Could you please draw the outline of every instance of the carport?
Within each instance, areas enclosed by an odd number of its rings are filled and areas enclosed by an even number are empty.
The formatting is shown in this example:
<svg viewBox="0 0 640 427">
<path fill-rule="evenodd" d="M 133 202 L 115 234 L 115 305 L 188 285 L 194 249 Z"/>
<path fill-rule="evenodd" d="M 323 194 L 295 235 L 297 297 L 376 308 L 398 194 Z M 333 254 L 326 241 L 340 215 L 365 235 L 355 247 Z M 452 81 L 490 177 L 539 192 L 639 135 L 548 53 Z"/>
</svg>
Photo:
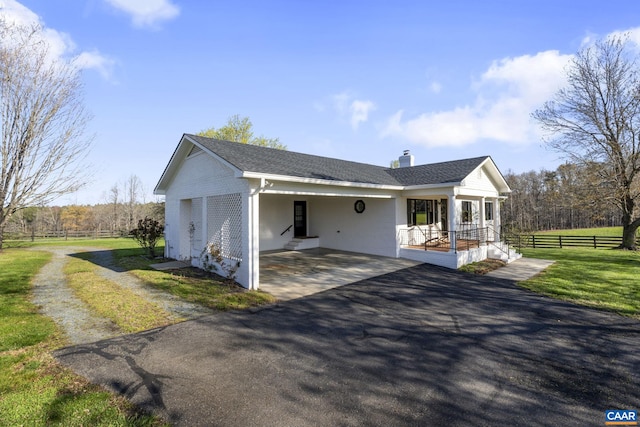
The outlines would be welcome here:
<svg viewBox="0 0 640 427">
<path fill-rule="evenodd" d="M 289 300 L 316 293 L 340 286 L 421 264 L 416 261 L 322 248 L 314 248 L 294 251 L 282 250 L 264 252 L 260 253 L 260 289 L 273 295 L 281 301 Z"/>
</svg>

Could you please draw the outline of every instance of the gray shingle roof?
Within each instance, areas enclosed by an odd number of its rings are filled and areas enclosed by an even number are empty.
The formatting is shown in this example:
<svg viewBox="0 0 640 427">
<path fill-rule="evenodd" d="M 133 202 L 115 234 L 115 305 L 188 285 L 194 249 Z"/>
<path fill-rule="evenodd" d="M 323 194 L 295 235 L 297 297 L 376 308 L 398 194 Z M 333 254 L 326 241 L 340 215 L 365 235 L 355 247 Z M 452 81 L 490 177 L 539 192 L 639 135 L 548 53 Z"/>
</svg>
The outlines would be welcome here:
<svg viewBox="0 0 640 427">
<path fill-rule="evenodd" d="M 391 169 L 387 169 L 387 173 L 406 186 L 432 184 L 454 183 L 460 182 L 488 158 L 487 156 L 429 164 L 421 165 L 410 167 Z"/>
<path fill-rule="evenodd" d="M 188 137 L 242 171 L 278 175 L 370 184 L 403 186 L 460 182 L 487 158 L 488 156 L 394 169 L 367 164 L 270 148 L 213 139 L 189 134 L 184 135 Z"/>
</svg>

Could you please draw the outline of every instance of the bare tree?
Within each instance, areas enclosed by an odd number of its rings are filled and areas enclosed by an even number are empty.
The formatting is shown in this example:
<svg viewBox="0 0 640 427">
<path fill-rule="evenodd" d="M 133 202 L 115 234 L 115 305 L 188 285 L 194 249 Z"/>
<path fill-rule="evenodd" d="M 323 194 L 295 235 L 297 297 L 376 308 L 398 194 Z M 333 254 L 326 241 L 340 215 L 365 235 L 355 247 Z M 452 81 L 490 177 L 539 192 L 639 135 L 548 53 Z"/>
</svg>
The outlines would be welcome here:
<svg viewBox="0 0 640 427">
<path fill-rule="evenodd" d="M 611 37 L 584 49 L 575 56 L 567 71 L 568 86 L 562 89 L 540 109 L 532 115 L 551 136 L 546 142 L 551 148 L 563 153 L 573 162 L 579 164 L 600 164 L 600 184 L 611 189 L 609 193 L 611 201 L 616 204 L 622 213 L 623 241 L 621 248 L 636 249 L 635 239 L 636 231 L 640 225 L 640 215 L 637 204 L 640 194 L 640 86 L 637 57 L 627 37 Z"/>
<path fill-rule="evenodd" d="M 88 119 L 81 98 L 81 85 L 78 69 L 72 64 L 51 58 L 41 28 L 12 25 L 0 20 L 0 116 L 1 120 L 0 165 L 0 251 L 2 247 L 4 229 L 9 219 L 19 210 L 29 206 L 44 205 L 64 194 L 76 191 L 84 182 L 85 177 L 80 164 L 90 145 L 90 139 L 83 137 Z"/>
<path fill-rule="evenodd" d="M 127 230 L 132 229 L 135 225 L 138 214 L 138 208 L 139 198 L 144 192 L 143 183 L 137 175 L 131 175 L 124 184 L 126 201 L 125 199 L 126 224 Z"/>
<path fill-rule="evenodd" d="M 111 223 L 111 230 L 114 231 L 119 229 L 119 217 L 118 213 L 119 197 L 119 188 L 117 184 L 114 184 L 111 188 L 109 194 L 109 201 L 112 206 L 112 213 L 113 215 Z"/>
</svg>

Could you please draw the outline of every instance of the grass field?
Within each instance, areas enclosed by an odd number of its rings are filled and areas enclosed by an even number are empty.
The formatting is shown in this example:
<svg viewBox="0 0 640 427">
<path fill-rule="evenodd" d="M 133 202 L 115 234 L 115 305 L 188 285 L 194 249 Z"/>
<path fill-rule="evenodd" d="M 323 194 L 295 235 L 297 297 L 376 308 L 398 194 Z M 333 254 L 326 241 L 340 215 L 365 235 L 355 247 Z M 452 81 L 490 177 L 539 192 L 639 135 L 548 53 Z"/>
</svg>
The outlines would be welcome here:
<svg viewBox="0 0 640 427">
<path fill-rule="evenodd" d="M 56 239 L 52 238 L 50 239 L 37 239 L 33 242 L 26 240 L 5 240 L 3 243 L 5 248 L 35 248 L 44 246 L 49 247 L 73 246 L 82 247 L 90 247 L 110 249 L 128 249 L 135 250 L 138 248 L 137 244 L 133 239 L 127 238 L 86 239 L 82 238 Z M 161 246 L 156 252 L 161 253 Z"/>
<path fill-rule="evenodd" d="M 0 254 L 0 310 L 3 320 L 0 327 L 0 426 L 155 426 L 164 424 L 154 418 L 141 414 L 125 400 L 88 383 L 84 380 L 58 364 L 51 356 L 51 351 L 65 344 L 61 333 L 50 319 L 39 314 L 36 307 L 30 302 L 32 279 L 39 269 L 50 259 L 50 255 L 44 252 L 9 249 Z"/>
<path fill-rule="evenodd" d="M 533 234 L 539 234 L 556 236 L 560 235 L 565 236 L 585 236 L 622 237 L 622 227 L 606 227 L 602 228 L 573 229 L 567 230 L 560 230 L 540 231 Z"/>
<path fill-rule="evenodd" d="M 610 249 L 576 248 L 575 247 L 558 249 L 522 248 L 522 254 L 527 257 L 553 260 L 557 262 L 539 275 L 529 280 L 519 283 L 522 287 L 556 298 L 633 317 L 640 318 L 640 260 L 640 252 L 626 251 Z M 548 231 L 540 234 L 570 236 L 622 236 L 622 227 Z"/>
<path fill-rule="evenodd" d="M 38 313 L 38 309 L 31 302 L 31 281 L 40 268 L 51 259 L 51 254 L 36 249 L 43 246 L 62 246 L 85 247 L 113 250 L 116 262 L 122 267 L 145 281 L 149 285 L 164 289 L 173 294 L 220 310 L 239 309 L 273 302 L 275 298 L 263 292 L 249 291 L 227 284 L 223 278 L 199 273 L 194 268 L 176 272 L 161 272 L 150 269 L 152 261 L 143 256 L 143 252 L 132 239 L 69 240 L 41 240 L 34 242 L 8 242 L 0 256 L 0 314 L 3 320 L 0 324 L 0 426 L 156 426 L 165 425 L 162 421 L 141 413 L 124 399 L 91 384 L 56 362 L 50 352 L 67 344 L 63 334 L 49 318 Z M 111 319 L 124 332 L 135 332 L 169 322 L 167 313 L 105 279 L 95 272 L 96 267 L 88 253 L 71 258 L 66 265 L 65 274 L 75 295 L 84 301 L 93 311 Z"/>
<path fill-rule="evenodd" d="M 554 249 L 534 249 L 529 248 L 521 250 L 525 257 L 555 260 L 557 262 L 541 274 L 518 284 L 528 289 L 561 299 L 592 307 L 613 311 L 623 315 L 640 318 L 640 258 L 640 253 L 610 249 L 572 248 Z"/>
<path fill-rule="evenodd" d="M 640 252 L 587 247 L 537 248 L 528 247 L 517 249 L 526 257 L 553 260 L 557 262 L 535 277 L 517 284 L 523 287 L 551 297 L 640 319 Z M 559 230 L 536 233 L 557 236 L 621 236 L 622 227 L 606 228 Z M 496 268 L 500 268 L 502 264 L 489 260 L 462 266 L 459 270 L 477 274 L 484 274 Z"/>
</svg>

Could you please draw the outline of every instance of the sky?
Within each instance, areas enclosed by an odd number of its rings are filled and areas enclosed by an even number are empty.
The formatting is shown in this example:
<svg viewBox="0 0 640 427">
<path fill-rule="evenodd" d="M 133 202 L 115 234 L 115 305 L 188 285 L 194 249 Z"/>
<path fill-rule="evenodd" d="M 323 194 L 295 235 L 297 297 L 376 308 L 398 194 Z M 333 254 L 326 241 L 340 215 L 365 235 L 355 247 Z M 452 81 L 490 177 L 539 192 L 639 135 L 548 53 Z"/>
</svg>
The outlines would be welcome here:
<svg viewBox="0 0 640 427">
<path fill-rule="evenodd" d="M 556 168 L 563 160 L 543 145 L 542 134 L 530 115 L 565 84 L 565 70 L 574 54 L 595 40 L 627 32 L 640 43 L 640 3 L 635 0 L 504 0 L 462 1 L 294 0 L 0 0 L 0 16 L 11 22 L 41 24 L 53 54 L 81 65 L 85 106 L 93 117 L 86 131 L 94 137 L 87 168 L 92 171 L 92 180 L 80 191 L 57 200 L 55 204 L 94 204 L 107 202 L 110 189 L 135 175 L 144 183 L 144 201 L 161 200 L 152 192 L 183 133 L 193 133 L 222 125 L 235 114 L 251 118 L 256 135 L 279 139 L 289 150 L 385 166 L 409 149 L 419 164 L 490 155 L 503 173 Z"/>
</svg>

